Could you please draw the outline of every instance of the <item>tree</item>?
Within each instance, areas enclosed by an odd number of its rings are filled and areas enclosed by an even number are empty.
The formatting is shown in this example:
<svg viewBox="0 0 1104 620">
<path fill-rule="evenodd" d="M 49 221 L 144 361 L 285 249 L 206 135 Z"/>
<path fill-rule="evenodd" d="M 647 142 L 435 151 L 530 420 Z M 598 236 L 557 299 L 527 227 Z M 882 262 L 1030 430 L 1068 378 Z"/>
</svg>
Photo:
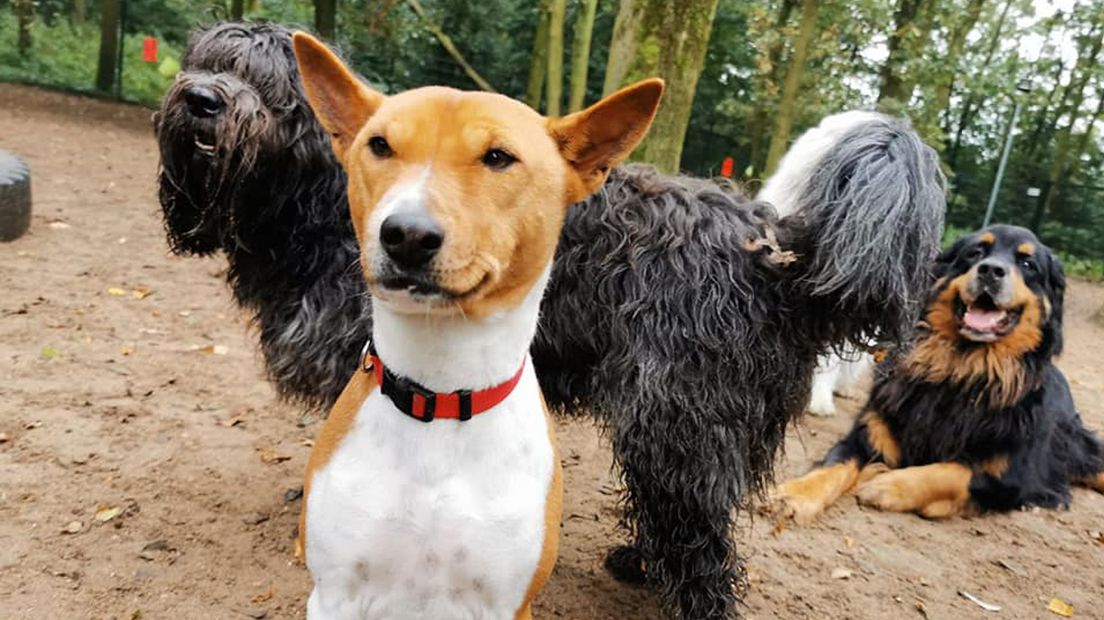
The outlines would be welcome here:
<svg viewBox="0 0 1104 620">
<path fill-rule="evenodd" d="M 815 30 L 819 0 L 803 0 L 798 35 L 794 45 L 794 50 L 787 69 L 779 105 L 776 113 L 764 172 L 768 177 L 775 169 L 787 147 L 792 124 L 797 93 L 804 73 L 808 49 Z"/>
<path fill-rule="evenodd" d="M 577 14 L 572 44 L 568 113 L 575 112 L 582 110 L 585 99 L 592 33 L 598 4 L 597 0 L 582 0 L 582 6 Z"/>
<path fill-rule="evenodd" d="M 938 0 L 898 0 L 894 15 L 894 28 L 887 41 L 888 56 L 882 68 L 878 102 L 892 100 L 899 104 L 907 104 L 913 89 L 913 83 L 907 75 L 907 63 L 918 58 L 927 45 L 934 22 L 934 12 Z"/>
<path fill-rule="evenodd" d="M 631 82 L 651 76 L 661 77 L 666 83 L 664 99 L 650 131 L 634 155 L 636 159 L 651 163 L 664 172 L 674 173 L 679 169 L 683 143 L 690 117 L 694 96 L 708 46 L 718 0 L 681 0 L 675 3 L 664 0 L 621 0 L 612 35 L 604 89 L 607 93 Z"/>
<path fill-rule="evenodd" d="M 942 69 L 935 85 L 934 103 L 930 108 L 933 114 L 942 114 L 947 110 L 953 87 L 959 71 L 958 66 L 968 35 L 976 25 L 986 0 L 969 0 L 960 20 L 956 22 L 949 34 L 947 44 L 948 49 L 942 64 Z"/>
<path fill-rule="evenodd" d="M 110 92 L 116 81 L 118 53 L 120 44 L 121 26 L 121 0 L 101 0 L 101 35 L 98 66 L 96 80 L 96 88 L 102 92 Z"/>
<path fill-rule="evenodd" d="M 231 5 L 230 16 L 232 20 L 242 20 L 244 15 L 245 5 L 245 0 L 232 0 Z"/>
<path fill-rule="evenodd" d="M 336 22 L 336 0 L 314 0 L 314 24 L 315 32 L 322 38 L 331 42 L 335 40 Z"/>
<path fill-rule="evenodd" d="M 540 0 L 538 7 L 538 21 L 530 63 L 526 101 L 530 107 L 539 110 L 542 96 L 547 66 L 549 36 L 550 0 Z"/>
<path fill-rule="evenodd" d="M 1104 44 L 1104 24 L 1095 23 L 1086 38 L 1086 44 L 1079 54 L 1075 70 L 1077 77 L 1071 75 L 1069 87 L 1072 93 L 1069 108 L 1069 119 L 1065 126 L 1057 136 L 1054 158 L 1049 172 L 1047 190 L 1041 213 L 1037 216 L 1041 220 L 1053 206 L 1060 191 L 1060 185 L 1067 172 L 1067 166 L 1070 159 L 1072 134 L 1081 114 L 1081 107 L 1084 100 L 1085 90 L 1093 73 L 1098 67 L 1098 56 Z M 1079 157 L 1081 153 L 1074 153 L 1074 157 Z"/>
<path fill-rule="evenodd" d="M 12 7 L 17 19 L 17 48 L 20 55 L 24 57 L 30 54 L 33 43 L 33 27 L 35 16 L 35 4 L 34 0 L 14 0 Z"/>
<path fill-rule="evenodd" d="M 979 93 L 972 91 L 965 98 L 955 131 L 955 137 L 949 151 L 948 164 L 954 168 L 962 142 L 963 136 L 977 110 L 976 106 L 981 98 Z M 1008 13 L 1014 0 L 1006 0 L 997 20 L 990 34 L 989 40 L 984 58 L 978 66 L 985 68 L 989 67 L 995 54 L 999 48 Z"/>
<path fill-rule="evenodd" d="M 546 114 L 550 116 L 557 116 L 561 115 L 563 85 L 564 31 L 564 25 L 566 9 L 566 0 L 551 0 L 550 5 L 548 39 L 548 66 L 546 76 L 547 81 Z"/>
</svg>

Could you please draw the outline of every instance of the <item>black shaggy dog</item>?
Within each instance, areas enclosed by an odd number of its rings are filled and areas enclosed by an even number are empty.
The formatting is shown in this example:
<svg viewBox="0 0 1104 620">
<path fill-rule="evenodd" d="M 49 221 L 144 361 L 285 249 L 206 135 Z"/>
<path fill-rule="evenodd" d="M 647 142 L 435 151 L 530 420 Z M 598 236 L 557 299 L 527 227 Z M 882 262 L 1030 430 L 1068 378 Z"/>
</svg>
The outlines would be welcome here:
<svg viewBox="0 0 1104 620">
<path fill-rule="evenodd" d="M 817 355 L 838 344 L 900 339 L 918 310 L 942 224 L 943 192 L 936 157 L 902 120 L 867 113 L 821 134 L 815 155 L 786 157 L 788 216 L 780 219 L 770 205 L 749 203 L 732 187 L 698 179 L 663 177 L 647 166 L 613 169 L 603 190 L 568 211 L 531 356 L 550 406 L 594 415 L 607 431 L 626 486 L 624 522 L 632 542 L 611 552 L 606 564 L 619 578 L 644 579 L 658 587 L 671 614 L 689 619 L 734 617 L 742 567 L 731 542 L 732 514 L 768 481 L 786 424 L 803 410 Z M 283 395 L 320 407 L 332 402 L 354 369 L 372 326 L 338 165 L 331 159 L 327 136 L 311 116 L 301 91 L 287 31 L 272 25 L 221 24 L 195 35 L 176 85 L 166 97 L 156 124 L 162 156 L 161 197 L 171 246 L 183 253 L 225 252 L 231 265 L 230 284 L 239 303 L 255 312 L 268 371 Z"/>
<path fill-rule="evenodd" d="M 1008 226 L 996 226 L 958 240 L 937 260 L 937 278 L 913 345 L 882 363 L 870 398 L 850 433 L 832 448 L 819 467 L 803 477 L 783 484 L 776 495 L 782 515 L 805 523 L 858 483 L 856 492 L 861 502 L 887 511 L 916 512 L 931 519 L 952 516 L 964 510 L 999 511 L 1031 506 L 1050 507 L 1069 506 L 1071 483 L 1084 484 L 1104 493 L 1104 443 L 1081 423 L 1064 375 L 1051 363 L 1062 347 L 1062 311 L 1065 282 L 1060 262 L 1029 230 Z"/>
</svg>

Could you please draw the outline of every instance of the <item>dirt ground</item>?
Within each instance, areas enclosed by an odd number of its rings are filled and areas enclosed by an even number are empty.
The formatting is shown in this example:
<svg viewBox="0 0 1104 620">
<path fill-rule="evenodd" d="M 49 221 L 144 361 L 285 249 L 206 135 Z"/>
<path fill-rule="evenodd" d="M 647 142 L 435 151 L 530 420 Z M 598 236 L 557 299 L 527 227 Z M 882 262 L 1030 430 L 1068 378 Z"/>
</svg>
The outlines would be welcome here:
<svg viewBox="0 0 1104 620">
<path fill-rule="evenodd" d="M 28 236 L 0 247 L 0 618 L 301 618 L 310 578 L 292 562 L 292 539 L 300 500 L 288 491 L 298 486 L 317 421 L 275 401 L 263 375 L 247 320 L 235 309 L 223 281 L 223 260 L 174 258 L 166 252 L 155 195 L 156 150 L 147 110 L 0 84 L 0 147 L 25 155 L 32 166 L 36 213 Z M 774 533 L 766 519 L 742 520 L 737 537 L 751 569 L 748 618 L 1054 618 L 1045 608 L 1055 596 L 1073 605 L 1077 618 L 1104 618 L 1104 545 L 1089 534 L 1104 529 L 1104 496 L 1078 490 L 1071 510 L 1029 512 L 937 523 L 907 515 L 881 514 L 843 500 L 815 526 Z M 615 583 L 600 569 L 604 550 L 620 538 L 609 453 L 593 427 L 582 421 L 559 421 L 557 430 L 566 469 L 566 501 L 560 558 L 552 579 L 538 600 L 537 617 L 657 619 L 655 599 L 649 592 Z M 1074 282 L 1067 296 L 1067 351 L 1061 361 L 1089 426 L 1104 430 L 1104 363 L 1100 359 L 1104 329 L 1087 318 L 1104 304 L 1104 287 Z M 809 420 L 790 436 L 783 472 L 799 474 L 845 430 L 858 402 L 839 400 L 845 411 L 837 418 Z M 1002 608 L 991 614 L 959 595 L 961 590 Z"/>
</svg>

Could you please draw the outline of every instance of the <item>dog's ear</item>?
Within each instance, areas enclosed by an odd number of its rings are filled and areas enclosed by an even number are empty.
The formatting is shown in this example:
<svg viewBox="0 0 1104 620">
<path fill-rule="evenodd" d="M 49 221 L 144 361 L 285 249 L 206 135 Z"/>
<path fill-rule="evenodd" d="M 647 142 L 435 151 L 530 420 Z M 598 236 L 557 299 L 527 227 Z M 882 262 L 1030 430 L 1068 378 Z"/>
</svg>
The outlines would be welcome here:
<svg viewBox="0 0 1104 620">
<path fill-rule="evenodd" d="M 648 79 L 622 89 L 580 112 L 549 121 L 549 131 L 559 148 L 562 156 L 569 165 L 568 196 L 571 203 L 578 202 L 598 189 L 604 182 L 611 168 L 624 160 L 643 139 L 652 123 L 664 89 L 664 82 L 659 79 Z"/>
<path fill-rule="evenodd" d="M 941 252 L 935 260 L 932 269 L 933 276 L 938 279 L 946 275 L 958 258 L 966 246 L 975 242 L 976 235 L 966 235 L 959 238 L 955 241 L 947 248 Z"/>
<path fill-rule="evenodd" d="M 310 35 L 303 32 L 296 32 L 293 36 L 293 46 L 307 99 L 320 123 L 333 138 L 333 145 L 337 155 L 342 158 L 362 126 L 376 111 L 385 98 L 382 94 L 369 88 L 351 72 L 329 48 Z"/>
</svg>

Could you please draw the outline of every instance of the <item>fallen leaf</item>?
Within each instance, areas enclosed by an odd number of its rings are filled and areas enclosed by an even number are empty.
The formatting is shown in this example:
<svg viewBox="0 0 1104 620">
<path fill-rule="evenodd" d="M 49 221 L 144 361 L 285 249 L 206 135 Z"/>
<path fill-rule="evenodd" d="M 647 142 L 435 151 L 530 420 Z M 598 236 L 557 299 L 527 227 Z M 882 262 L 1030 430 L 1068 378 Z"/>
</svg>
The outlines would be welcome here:
<svg viewBox="0 0 1104 620">
<path fill-rule="evenodd" d="M 10 441 L 11 437 L 8 433 L 4 432 L 0 432 L 0 444 L 6 443 Z"/>
<path fill-rule="evenodd" d="M 187 310 L 183 310 L 178 312 L 178 315 L 182 317 L 187 317 L 191 315 L 191 312 Z"/>
<path fill-rule="evenodd" d="M 314 446 L 314 440 L 310 438 L 303 438 L 299 440 L 300 445 L 310 448 Z"/>
<path fill-rule="evenodd" d="M 111 507 L 105 504 L 101 504 L 97 509 L 95 515 L 96 520 L 102 523 L 109 521 L 120 515 L 123 511 L 123 509 L 119 507 Z"/>
<path fill-rule="evenodd" d="M 853 538 L 849 536 L 845 536 L 844 539 L 845 546 L 849 549 L 853 548 L 854 544 L 854 540 Z"/>
<path fill-rule="evenodd" d="M 83 528 L 83 523 L 78 520 L 74 520 L 65 525 L 62 529 L 61 532 L 65 534 L 75 534 L 81 532 Z"/>
<path fill-rule="evenodd" d="M 1074 609 L 1073 606 L 1061 599 L 1057 598 L 1052 598 L 1047 606 L 1047 610 L 1057 615 L 1064 617 L 1072 617 L 1074 613 Z"/>
<path fill-rule="evenodd" d="M 124 346 L 120 348 L 120 353 L 125 356 L 129 356 L 133 352 L 133 348 L 128 346 Z"/>
<path fill-rule="evenodd" d="M 1104 544 L 1104 532 L 1097 530 L 1093 530 L 1088 532 L 1089 537 L 1097 542 Z"/>
<path fill-rule="evenodd" d="M 225 427 L 229 428 L 238 426 L 242 424 L 243 420 L 239 417 L 236 417 L 226 420 L 219 421 L 218 424 Z"/>
<path fill-rule="evenodd" d="M 108 293 L 114 296 L 121 297 L 126 296 L 127 294 L 126 290 L 118 287 L 109 287 L 107 290 Z"/>
<path fill-rule="evenodd" d="M 50 360 L 55 359 L 60 356 L 60 351 L 55 348 L 55 347 L 47 345 L 41 349 L 40 354 L 42 358 Z"/>
<path fill-rule="evenodd" d="M 59 220 L 55 220 L 50 222 L 49 222 L 48 226 L 53 229 L 67 229 L 71 228 L 71 225 L 63 221 Z"/>
<path fill-rule="evenodd" d="M 206 354 L 225 355 L 230 351 L 226 345 L 215 345 L 207 344 L 209 345 L 197 346 L 193 349 Z"/>
<path fill-rule="evenodd" d="M 33 422 L 28 422 L 24 424 L 24 430 L 30 430 L 38 428 L 42 426 L 42 421 L 31 421 Z"/>
<path fill-rule="evenodd" d="M 151 289 L 144 287 L 137 287 L 132 290 L 132 296 L 137 299 L 144 299 L 149 296 L 153 294 L 153 292 Z"/>
<path fill-rule="evenodd" d="M 830 575 L 832 579 L 843 580 L 848 579 L 852 577 L 853 573 L 850 569 L 840 567 L 832 570 Z"/>
<path fill-rule="evenodd" d="M 262 461 L 267 464 L 275 464 L 289 460 L 292 458 L 291 456 L 281 455 L 274 450 L 266 448 L 258 448 L 256 450 Z"/>
<path fill-rule="evenodd" d="M 997 612 L 1001 610 L 1001 606 L 986 602 L 965 591 L 958 591 L 959 595 L 967 599 L 986 611 L 993 612 Z"/>
<path fill-rule="evenodd" d="M 274 592 L 271 586 L 267 591 L 261 594 L 254 595 L 250 600 L 254 604 L 265 602 L 269 600 L 274 597 Z"/>
</svg>

